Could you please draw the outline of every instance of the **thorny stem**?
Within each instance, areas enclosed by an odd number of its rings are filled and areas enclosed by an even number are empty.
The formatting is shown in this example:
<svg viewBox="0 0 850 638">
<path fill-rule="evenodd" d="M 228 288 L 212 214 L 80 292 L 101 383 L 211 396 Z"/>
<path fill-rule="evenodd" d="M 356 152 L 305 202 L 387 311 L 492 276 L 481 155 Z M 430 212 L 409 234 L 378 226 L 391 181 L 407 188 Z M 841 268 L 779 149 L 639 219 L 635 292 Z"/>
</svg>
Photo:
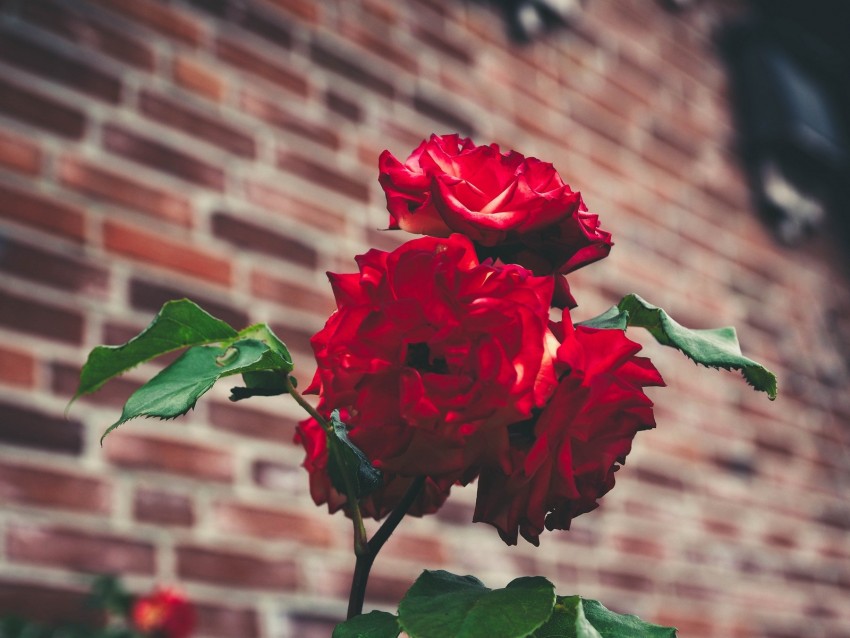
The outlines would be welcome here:
<svg viewBox="0 0 850 638">
<path fill-rule="evenodd" d="M 343 478 L 347 500 L 351 511 L 354 530 L 354 545 L 355 555 L 359 556 L 367 551 L 367 536 L 359 504 L 359 500 L 351 478 L 346 471 L 339 472 Z M 333 432 L 333 426 L 311 405 L 305 400 L 292 383 L 290 376 L 286 374 L 285 381 L 286 390 L 305 411 L 318 422 L 328 435 L 328 442 L 329 454 L 338 467 L 344 468 L 344 463 L 341 457 L 338 443 Z"/>
<path fill-rule="evenodd" d="M 419 495 L 425 483 L 425 476 L 420 476 L 415 478 L 400 502 L 365 546 L 365 551 L 356 553 L 356 562 L 352 582 L 347 617 L 349 619 L 361 614 L 364 601 L 367 582 L 372 565 L 379 551 L 394 531 Z"/>
</svg>

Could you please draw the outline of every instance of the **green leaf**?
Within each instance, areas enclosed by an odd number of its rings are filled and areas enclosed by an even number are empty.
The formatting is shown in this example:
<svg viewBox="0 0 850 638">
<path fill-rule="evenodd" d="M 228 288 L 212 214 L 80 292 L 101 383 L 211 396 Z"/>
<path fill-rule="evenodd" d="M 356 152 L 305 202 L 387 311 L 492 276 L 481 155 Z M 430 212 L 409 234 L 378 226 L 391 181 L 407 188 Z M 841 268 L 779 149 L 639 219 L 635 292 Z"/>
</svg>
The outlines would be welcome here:
<svg viewBox="0 0 850 638">
<path fill-rule="evenodd" d="M 571 596 L 569 597 L 558 597 L 551 616 L 548 621 L 528 638 L 604 638 L 585 617 L 581 596 Z M 638 638 L 637 634 L 631 638 Z"/>
<path fill-rule="evenodd" d="M 374 467 L 364 453 L 352 443 L 347 434 L 347 426 L 339 419 L 339 410 L 334 410 L 331 415 L 331 424 L 333 428 L 333 434 L 328 436 L 328 442 L 331 460 L 328 467 L 328 471 L 334 488 L 342 494 L 347 494 L 346 477 L 352 479 L 356 498 L 360 499 L 378 488 L 382 482 L 382 473 Z"/>
<path fill-rule="evenodd" d="M 267 324 L 255 324 L 238 332 L 239 339 L 254 339 L 263 342 L 269 347 L 270 352 L 269 359 L 274 361 L 274 369 L 279 371 L 288 372 L 293 369 L 293 362 L 291 356 L 287 347 L 273 332 Z"/>
<path fill-rule="evenodd" d="M 397 617 L 389 613 L 380 611 L 373 611 L 368 614 L 357 616 L 338 625 L 333 631 L 332 638 L 397 638 L 400 632 Z"/>
<path fill-rule="evenodd" d="M 622 311 L 616 306 L 614 306 L 603 313 L 595 317 L 575 324 L 577 326 L 582 326 L 600 329 L 614 329 L 625 330 L 628 324 L 629 315 L 627 311 Z"/>
<path fill-rule="evenodd" d="M 109 432 L 128 420 L 141 416 L 169 419 L 184 414 L 195 405 L 197 399 L 209 390 L 220 377 L 257 370 L 272 369 L 281 362 L 279 355 L 270 351 L 266 343 L 253 339 L 244 339 L 227 346 L 198 346 L 191 348 L 130 396 L 123 409 L 121 418 L 104 432 L 101 442 Z"/>
<path fill-rule="evenodd" d="M 491 590 L 472 576 L 457 576 L 441 570 L 424 572 L 408 591 L 399 606 L 399 625 L 413 638 L 525 638 L 546 622 L 550 616 L 555 602 L 554 586 L 543 577 L 528 577 L 515 579 L 503 589 Z"/>
<path fill-rule="evenodd" d="M 665 627 L 648 623 L 643 621 L 635 615 L 621 615 L 609 610 L 597 601 L 584 599 L 583 603 L 584 613 L 587 619 L 603 638 L 677 638 L 677 629 L 670 627 Z"/>
<path fill-rule="evenodd" d="M 79 386 L 72 402 L 82 395 L 94 392 L 110 379 L 144 362 L 166 353 L 186 347 L 220 342 L 237 338 L 238 333 L 226 323 L 213 317 L 188 299 L 167 302 L 145 330 L 125 344 L 118 346 L 99 346 L 93 349 L 82 369 Z"/>
<path fill-rule="evenodd" d="M 678 349 L 695 362 L 708 367 L 740 370 L 748 383 L 757 390 L 766 392 L 771 401 L 776 398 L 777 390 L 776 376 L 760 364 L 742 355 L 735 329 L 731 327 L 703 330 L 691 330 L 680 325 L 662 309 L 650 304 L 634 293 L 623 298 L 619 304 L 600 316 L 576 325 L 584 325 L 601 328 L 622 328 L 617 324 L 625 313 L 628 326 L 645 328 L 661 344 Z"/>
</svg>

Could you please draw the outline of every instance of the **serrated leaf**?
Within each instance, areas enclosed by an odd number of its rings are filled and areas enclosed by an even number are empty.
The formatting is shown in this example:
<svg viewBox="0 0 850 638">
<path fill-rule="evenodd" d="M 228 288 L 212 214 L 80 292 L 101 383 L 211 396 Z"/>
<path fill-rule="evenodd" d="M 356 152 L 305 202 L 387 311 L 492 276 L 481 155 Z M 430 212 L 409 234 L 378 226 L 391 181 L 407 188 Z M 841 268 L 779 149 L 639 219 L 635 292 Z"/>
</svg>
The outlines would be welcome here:
<svg viewBox="0 0 850 638">
<path fill-rule="evenodd" d="M 575 326 L 582 326 L 600 329 L 615 329 L 624 330 L 627 328 L 629 316 L 628 312 L 620 310 L 617 306 L 613 306 L 603 313 L 590 319 L 576 323 Z"/>
<path fill-rule="evenodd" d="M 665 627 L 645 622 L 634 615 L 623 615 L 610 611 L 598 601 L 583 599 L 582 604 L 585 616 L 603 638 L 677 638 L 677 629 L 670 627 Z"/>
<path fill-rule="evenodd" d="M 208 391 L 219 378 L 248 371 L 262 370 L 279 364 L 279 357 L 271 353 L 267 344 L 253 339 L 244 339 L 225 347 L 201 346 L 192 347 L 171 364 L 131 395 L 125 405 L 120 419 L 105 431 L 100 441 L 111 431 L 128 420 L 142 416 L 170 419 L 185 414 L 194 406 L 198 398 Z"/>
<path fill-rule="evenodd" d="M 400 632 L 397 617 L 389 613 L 380 611 L 373 611 L 366 614 L 357 616 L 337 625 L 332 634 L 332 638 L 397 638 Z"/>
<path fill-rule="evenodd" d="M 120 346 L 98 346 L 92 350 L 81 372 L 80 382 L 72 402 L 81 395 L 94 392 L 110 379 L 142 363 L 164 354 L 187 347 L 219 342 L 236 338 L 239 333 L 226 323 L 212 316 L 191 301 L 184 299 L 166 302 L 148 327 L 134 338 Z"/>
<path fill-rule="evenodd" d="M 352 443 L 347 434 L 347 426 L 340 420 L 338 410 L 334 410 L 331 415 L 331 423 L 333 430 L 333 434 L 329 436 L 328 443 L 331 449 L 331 461 L 328 467 L 328 471 L 334 488 L 342 494 L 347 494 L 346 476 L 351 479 L 355 492 L 356 498 L 360 499 L 378 488 L 382 482 L 382 473 L 374 467 L 364 453 Z"/>
<path fill-rule="evenodd" d="M 777 381 L 775 375 L 760 364 L 742 355 L 735 329 L 731 327 L 705 330 L 690 330 L 677 323 L 662 309 L 650 304 L 637 295 L 632 294 L 623 298 L 616 308 L 620 311 L 628 313 L 628 325 L 647 329 L 659 343 L 678 349 L 695 362 L 709 367 L 740 370 L 747 382 L 757 390 L 766 392 L 771 401 L 777 397 Z"/>
<path fill-rule="evenodd" d="M 554 586 L 543 577 L 528 577 L 515 579 L 503 589 L 491 590 L 472 576 L 457 576 L 441 570 L 437 571 L 425 571 L 408 591 L 399 606 L 399 625 L 413 638 L 525 638 L 546 622 L 550 616 L 555 602 Z"/>
</svg>

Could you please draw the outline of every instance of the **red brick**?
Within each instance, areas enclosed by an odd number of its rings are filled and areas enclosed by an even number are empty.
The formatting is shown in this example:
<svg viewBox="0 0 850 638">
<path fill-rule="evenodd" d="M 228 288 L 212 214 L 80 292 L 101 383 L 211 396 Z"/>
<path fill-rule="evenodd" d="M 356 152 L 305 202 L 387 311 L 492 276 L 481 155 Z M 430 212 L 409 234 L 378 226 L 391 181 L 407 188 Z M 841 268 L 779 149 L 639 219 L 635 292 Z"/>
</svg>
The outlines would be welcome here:
<svg viewBox="0 0 850 638">
<path fill-rule="evenodd" d="M 223 320 L 235 328 L 240 329 L 249 325 L 250 321 L 247 312 L 222 302 L 220 296 L 199 294 L 197 284 L 187 285 L 180 285 L 172 281 L 167 285 L 150 282 L 134 278 L 130 283 L 130 289 L 129 296 L 131 305 L 135 308 L 155 313 L 167 302 L 175 299 L 189 298 L 213 316 Z"/>
<path fill-rule="evenodd" d="M 403 47 L 392 42 L 386 37 L 386 33 L 359 25 L 353 22 L 344 21 L 340 26 L 339 33 L 388 62 L 393 64 L 408 72 L 413 74 L 417 73 L 419 66 L 416 57 L 406 52 Z"/>
<path fill-rule="evenodd" d="M 139 488 L 135 493 L 133 504 L 133 515 L 136 520 L 141 522 L 167 526 L 191 527 L 194 523 L 195 519 L 193 504 L 190 498 L 183 495 L 152 489 Z"/>
<path fill-rule="evenodd" d="M 190 201 L 186 198 L 158 187 L 149 185 L 129 176 L 97 166 L 80 158 L 66 156 L 60 160 L 58 167 L 59 178 L 64 185 L 89 196 L 148 214 L 187 227 L 193 225 L 193 213 Z"/>
<path fill-rule="evenodd" d="M 314 23 L 317 22 L 321 14 L 321 7 L 311 0 L 268 0 L 268 2 L 300 18 Z"/>
<path fill-rule="evenodd" d="M 214 505 L 213 510 L 216 527 L 224 532 L 251 536 L 268 540 L 286 539 L 309 545 L 328 547 L 334 543 L 331 529 L 327 526 L 324 519 L 325 512 L 318 512 L 311 517 L 289 511 L 235 503 L 219 502 Z"/>
<path fill-rule="evenodd" d="M 373 71 L 368 64 L 354 61 L 360 57 L 353 51 L 343 52 L 320 42 L 315 41 L 311 44 L 310 53 L 313 62 L 333 73 L 337 74 L 349 81 L 354 82 L 387 98 L 392 98 L 395 94 L 395 89 L 392 83 L 386 77 Z"/>
<path fill-rule="evenodd" d="M 114 572 L 149 575 L 155 572 L 155 554 L 153 546 L 147 543 L 129 540 L 110 535 L 100 534 L 65 528 L 13 525 L 8 528 L 5 540 L 8 558 L 13 561 L 52 566 L 89 572 L 104 573 Z"/>
<path fill-rule="evenodd" d="M 13 580 L 9 579 L 5 582 L 0 582 L 0 616 L 14 615 L 29 620 L 47 624 L 67 623 L 71 622 L 99 626 L 103 623 L 102 614 L 87 605 L 88 593 L 63 587 L 25 582 L 18 578 Z"/>
<path fill-rule="evenodd" d="M 222 60 L 238 68 L 247 73 L 252 74 L 276 85 L 300 95 L 306 95 L 308 91 L 308 83 L 305 78 L 286 67 L 252 50 L 235 40 L 219 37 L 216 43 L 216 54 Z"/>
<path fill-rule="evenodd" d="M 61 417 L 7 403 L 0 403 L 0 441 L 6 444 L 52 452 L 74 455 L 79 455 L 83 448 L 83 429 L 80 421 L 66 420 Z"/>
<path fill-rule="evenodd" d="M 189 90 L 218 102 L 222 101 L 227 88 L 227 82 L 211 68 L 207 65 L 186 56 L 179 56 L 174 59 L 173 68 L 174 79 L 185 88 Z"/>
<path fill-rule="evenodd" d="M 316 249 L 306 243 L 270 230 L 267 226 L 263 226 L 242 220 L 223 212 L 218 212 L 213 215 L 212 222 L 212 228 L 215 236 L 244 250 L 260 252 L 276 258 L 289 261 L 311 267 L 316 267 L 318 260 Z"/>
<path fill-rule="evenodd" d="M 135 0 L 129 3 L 122 0 L 91 0 L 94 2 L 126 16 L 162 34 L 190 44 L 199 44 L 204 34 L 200 25 L 190 14 L 152 0 Z"/>
<path fill-rule="evenodd" d="M 154 66 L 154 56 L 151 48 L 137 39 L 130 36 L 127 32 L 112 28 L 95 20 L 89 12 L 77 11 L 71 6 L 58 0 L 41 0 L 37 2 L 25 3 L 22 7 L 24 16 L 31 21 L 77 44 L 105 54 L 116 59 L 145 70 L 152 70 Z"/>
<path fill-rule="evenodd" d="M 0 325 L 19 331 L 41 337 L 59 340 L 66 343 L 77 344 L 82 342 L 84 319 L 79 312 L 65 309 L 46 303 L 23 297 L 0 290 Z"/>
<path fill-rule="evenodd" d="M 104 245 L 109 251 L 122 254 L 129 257 L 167 268 L 216 283 L 229 284 L 232 276 L 231 263 L 225 259 L 186 245 L 163 238 L 162 234 L 157 234 L 107 220 L 103 228 Z"/>
<path fill-rule="evenodd" d="M 472 54 L 468 48 L 459 42 L 449 38 L 443 34 L 441 34 L 436 31 L 425 27 L 420 24 L 415 31 L 416 35 L 422 43 L 430 47 L 441 56 L 447 56 L 452 59 L 452 64 L 458 64 L 462 66 L 468 67 L 473 64 L 474 59 Z"/>
<path fill-rule="evenodd" d="M 309 224 L 318 228 L 335 233 L 341 232 L 345 226 L 345 220 L 342 214 L 314 204 L 309 203 L 271 185 L 263 182 L 249 180 L 244 183 L 245 194 L 248 200 L 257 206 Z"/>
<path fill-rule="evenodd" d="M 286 20 L 281 19 L 279 13 L 262 5 L 255 6 L 228 0 L 189 0 L 193 5 L 221 19 L 226 20 L 228 24 L 238 26 L 252 34 L 263 38 L 267 42 L 284 49 L 289 49 L 292 44 L 292 36 Z"/>
<path fill-rule="evenodd" d="M 95 393 L 82 396 L 77 400 L 101 407 L 107 406 L 121 408 L 132 393 L 140 387 L 143 382 L 120 377 L 112 379 Z M 70 365 L 55 361 L 50 367 L 51 379 L 51 390 L 58 396 L 68 401 L 74 396 L 79 385 L 81 365 Z M 131 336 L 135 336 L 141 330 L 136 330 Z"/>
<path fill-rule="evenodd" d="M 240 106 L 243 111 L 259 118 L 282 130 L 293 133 L 299 136 L 333 149 L 339 148 L 339 136 L 333 129 L 303 118 L 280 107 L 276 104 L 262 98 L 260 94 L 254 91 L 243 91 L 240 98 Z"/>
<path fill-rule="evenodd" d="M 219 191 L 224 191 L 224 171 L 219 168 L 165 144 L 114 125 L 107 125 L 104 129 L 104 147 L 112 152 L 193 183 Z"/>
<path fill-rule="evenodd" d="M 84 236 L 84 215 L 81 210 L 35 194 L 8 187 L 0 182 L 0 216 L 15 222 L 67 238 L 77 240 L 81 240 Z"/>
<path fill-rule="evenodd" d="M 216 427 L 223 430 L 244 436 L 272 441 L 280 444 L 291 445 L 295 431 L 296 421 L 290 417 L 263 411 L 249 407 L 242 402 L 237 404 L 229 403 L 211 402 L 208 406 L 211 423 Z"/>
<path fill-rule="evenodd" d="M 15 349 L 9 349 L 4 346 L 0 346 L 0 381 L 4 384 L 13 385 L 23 387 L 31 387 L 35 385 L 36 361 L 32 355 Z"/>
<path fill-rule="evenodd" d="M 43 46 L 17 33 L 0 31 L 0 60 L 19 67 L 53 81 L 107 102 L 118 103 L 121 92 L 121 83 L 117 78 L 83 61 L 66 56 L 58 51 Z"/>
<path fill-rule="evenodd" d="M 366 203 L 369 198 L 369 188 L 363 180 L 347 175 L 336 169 L 307 157 L 287 151 L 280 151 L 277 158 L 277 165 L 281 170 L 292 173 L 327 189 L 335 190 L 341 194 Z"/>
<path fill-rule="evenodd" d="M 84 260 L 59 253 L 38 248 L 30 244 L 8 239 L 0 252 L 0 270 L 24 279 L 51 286 L 68 291 L 74 291 L 82 294 L 103 297 L 108 288 L 108 271 Z"/>
<path fill-rule="evenodd" d="M 216 606 L 193 601 L 197 614 L 197 621 L 196 630 L 200 634 L 217 638 L 260 638 L 259 623 L 256 610 L 249 608 L 236 608 Z"/>
<path fill-rule="evenodd" d="M 447 100 L 429 98 L 417 93 L 413 98 L 412 102 L 415 110 L 427 117 L 439 123 L 444 126 L 449 130 L 456 131 L 466 136 L 474 136 L 475 130 L 470 120 L 466 117 L 460 114 L 455 110 L 450 108 L 451 103 Z"/>
<path fill-rule="evenodd" d="M 256 154 L 256 145 L 253 137 L 218 118 L 194 108 L 190 108 L 166 97 L 149 91 L 143 91 L 139 97 L 140 112 L 155 120 L 203 140 L 228 152 L 247 158 L 254 158 Z"/>
<path fill-rule="evenodd" d="M 266 271 L 256 270 L 251 273 L 251 290 L 253 295 L 274 301 L 286 307 L 295 307 L 316 312 L 327 317 L 336 309 L 329 284 L 319 290 L 298 285 L 270 275 Z"/>
<path fill-rule="evenodd" d="M 222 482 L 232 481 L 234 473 L 234 461 L 232 455 L 224 450 L 208 446 L 132 434 L 126 432 L 116 431 L 109 435 L 103 445 L 104 455 L 111 464 L 131 469 L 170 473 L 203 480 Z M 129 428 L 174 428 L 178 426 L 171 422 L 157 421 L 148 421 L 144 423 L 131 422 L 122 426 L 125 430 Z"/>
<path fill-rule="evenodd" d="M 297 583 L 296 565 L 292 560 L 272 559 L 220 550 L 189 546 L 178 546 L 177 551 L 177 574 L 181 579 L 247 589 L 294 590 Z"/>
<path fill-rule="evenodd" d="M 86 120 L 82 112 L 31 90 L 5 81 L 0 78 L 0 112 L 11 117 L 61 136 L 76 139 L 81 138 L 85 129 Z"/>
<path fill-rule="evenodd" d="M 393 556 L 414 561 L 431 569 L 446 562 L 447 557 L 443 544 L 438 538 L 401 532 L 393 534 L 383 549 L 387 556 Z"/>
<path fill-rule="evenodd" d="M 354 122 L 361 122 L 363 119 L 363 110 L 356 101 L 347 98 L 332 89 L 328 89 L 325 95 L 325 99 L 328 109 Z"/>
<path fill-rule="evenodd" d="M 57 509 L 100 514 L 108 513 L 111 508 L 111 492 L 109 487 L 102 479 L 56 470 L 5 463 L 0 465 L 0 500 L 12 503 Z"/>
<path fill-rule="evenodd" d="M 0 166 L 12 170 L 30 175 L 36 175 L 41 172 L 42 153 L 40 147 L 35 143 L 13 134 L 0 130 Z"/>
</svg>

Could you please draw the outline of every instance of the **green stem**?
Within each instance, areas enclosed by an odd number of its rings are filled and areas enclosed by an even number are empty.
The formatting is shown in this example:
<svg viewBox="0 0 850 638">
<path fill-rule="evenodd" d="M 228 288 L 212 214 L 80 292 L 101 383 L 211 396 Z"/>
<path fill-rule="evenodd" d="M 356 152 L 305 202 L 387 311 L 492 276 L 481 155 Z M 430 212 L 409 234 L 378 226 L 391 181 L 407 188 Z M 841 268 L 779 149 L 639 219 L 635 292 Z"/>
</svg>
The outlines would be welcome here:
<svg viewBox="0 0 850 638">
<path fill-rule="evenodd" d="M 352 580 L 347 617 L 349 619 L 361 614 L 370 570 L 378 553 L 397 527 L 423 489 L 426 480 L 423 475 L 415 478 L 397 506 L 390 514 L 378 530 L 366 545 L 365 551 L 357 554 L 355 568 Z"/>
<path fill-rule="evenodd" d="M 287 391 L 299 405 L 313 418 L 317 421 L 326 432 L 329 451 L 330 462 L 334 463 L 340 468 L 344 483 L 348 504 L 351 510 L 354 532 L 354 545 L 355 555 L 359 557 L 367 552 L 367 535 L 355 488 L 349 473 L 344 471 L 345 465 L 340 453 L 339 445 L 333 431 L 333 426 L 309 403 L 303 397 L 294 386 L 289 375 L 285 376 L 285 386 Z"/>
</svg>

